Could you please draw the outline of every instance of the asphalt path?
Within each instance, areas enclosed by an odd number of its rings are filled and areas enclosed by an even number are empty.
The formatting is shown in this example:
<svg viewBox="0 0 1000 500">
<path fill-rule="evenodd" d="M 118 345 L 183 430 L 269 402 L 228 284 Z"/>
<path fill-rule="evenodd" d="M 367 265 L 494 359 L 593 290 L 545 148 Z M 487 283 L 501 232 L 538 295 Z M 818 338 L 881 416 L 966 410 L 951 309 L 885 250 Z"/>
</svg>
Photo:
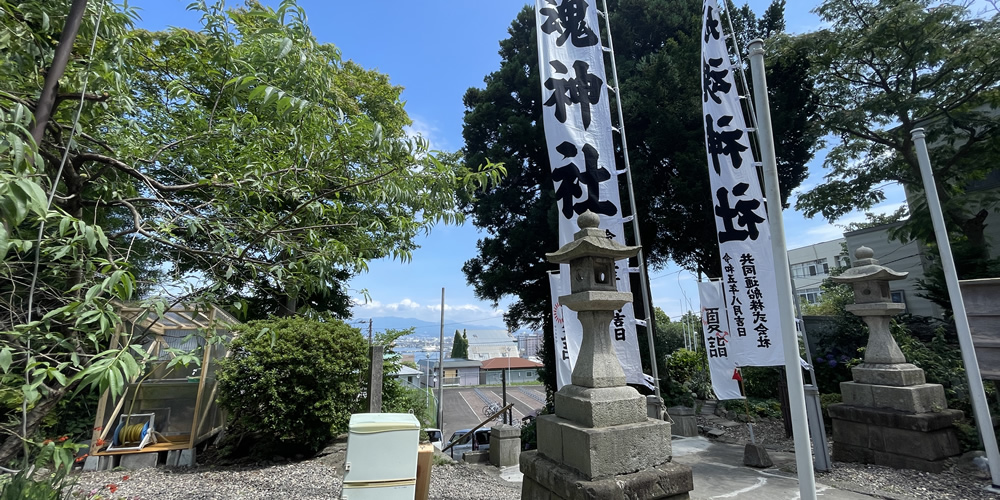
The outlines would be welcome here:
<svg viewBox="0 0 1000 500">
<path fill-rule="evenodd" d="M 453 432 L 459 429 L 468 429 L 476 426 L 487 416 L 483 414 L 483 408 L 488 405 L 475 392 L 473 387 L 445 387 L 444 392 L 444 424 L 442 429 L 446 439 L 450 439 Z M 517 423 L 523 416 L 534 414 L 545 405 L 521 392 L 519 388 L 531 391 L 544 398 L 544 390 L 540 384 L 536 386 L 523 386 L 507 387 L 508 403 L 514 403 L 514 418 Z M 484 393 L 489 399 L 499 404 L 502 400 L 502 389 L 498 387 L 479 387 L 480 391 Z"/>
</svg>

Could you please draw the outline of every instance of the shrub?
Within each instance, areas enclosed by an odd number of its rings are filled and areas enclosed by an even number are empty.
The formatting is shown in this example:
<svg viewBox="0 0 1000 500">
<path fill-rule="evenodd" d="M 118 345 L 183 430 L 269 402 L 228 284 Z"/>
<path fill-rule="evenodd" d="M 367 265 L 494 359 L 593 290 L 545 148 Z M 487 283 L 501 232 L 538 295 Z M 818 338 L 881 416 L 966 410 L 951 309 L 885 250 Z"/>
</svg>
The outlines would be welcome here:
<svg viewBox="0 0 1000 500">
<path fill-rule="evenodd" d="M 661 392 L 667 406 L 681 405 L 693 407 L 695 399 L 709 399 L 712 395 L 712 391 L 705 350 L 692 351 L 684 349 L 678 349 L 667 360 Z"/>
<path fill-rule="evenodd" d="M 237 335 L 231 346 L 231 356 L 221 361 L 218 375 L 219 387 L 219 404 L 229 412 L 229 433 L 238 442 L 244 436 L 251 435 L 254 453 L 280 447 L 283 454 L 319 451 L 335 435 L 346 430 L 352 410 L 356 409 L 360 388 L 361 375 L 367 366 L 367 342 L 357 329 L 335 319 L 320 321 L 294 317 L 251 322 L 234 328 Z"/>
<path fill-rule="evenodd" d="M 812 360 L 812 365 L 815 370 L 818 389 L 821 394 L 840 394 L 840 383 L 853 380 L 851 368 L 861 363 L 862 359 L 858 357 L 856 352 L 852 355 L 835 347 L 830 350 L 817 356 Z"/>
<path fill-rule="evenodd" d="M 746 394 L 749 398 L 766 399 L 777 399 L 779 396 L 779 392 L 785 385 L 782 378 L 782 369 L 777 367 L 757 367 L 749 366 L 741 368 L 741 372 L 744 380 L 744 389 Z"/>
<path fill-rule="evenodd" d="M 720 404 L 726 411 L 735 413 L 741 418 L 746 415 L 749 409 L 750 416 L 755 418 L 782 419 L 780 400 L 774 399 L 764 399 L 752 397 L 745 399 L 720 401 Z"/>
<path fill-rule="evenodd" d="M 418 389 L 406 386 L 399 381 L 392 377 L 384 376 L 383 381 L 383 388 L 382 411 L 389 413 L 412 413 L 420 421 L 421 425 L 427 427 L 433 424 L 436 416 L 431 414 L 427 400 L 427 393 Z"/>
</svg>

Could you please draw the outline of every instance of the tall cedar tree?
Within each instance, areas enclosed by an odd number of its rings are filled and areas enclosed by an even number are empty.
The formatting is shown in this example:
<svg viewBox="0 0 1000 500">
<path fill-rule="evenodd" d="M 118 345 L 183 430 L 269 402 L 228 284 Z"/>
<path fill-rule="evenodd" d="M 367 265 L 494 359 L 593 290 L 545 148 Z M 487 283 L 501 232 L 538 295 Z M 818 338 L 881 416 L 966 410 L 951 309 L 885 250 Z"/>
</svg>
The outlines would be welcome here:
<svg viewBox="0 0 1000 500">
<path fill-rule="evenodd" d="M 622 92 L 626 129 L 645 254 L 653 267 L 662 267 L 671 259 L 689 270 L 719 276 L 719 259 L 704 145 L 700 77 L 701 2 L 690 0 L 621 0 L 608 2 Z M 542 325 L 546 334 L 541 354 L 546 366 L 540 377 L 554 388 L 554 363 L 549 288 L 545 272 L 555 268 L 544 260 L 544 252 L 558 248 L 558 217 L 541 116 L 542 99 L 538 68 L 534 8 L 526 6 L 509 27 L 510 37 L 500 42 L 501 68 L 485 77 L 485 89 L 471 88 L 465 93 L 465 154 L 467 163 L 504 162 L 509 177 L 501 184 L 479 193 L 479 199 L 463 205 L 477 227 L 485 229 L 488 235 L 478 242 L 478 255 L 465 263 L 462 270 L 480 298 L 496 303 L 505 296 L 518 297 L 505 316 L 508 326 Z M 801 182 L 818 135 L 808 122 L 815 108 L 807 75 L 808 65 L 804 53 L 789 51 L 769 59 L 769 77 L 783 198 Z M 772 36 L 783 28 L 783 0 L 776 1 L 761 22 L 746 8 L 744 21 L 735 13 L 736 23 L 754 27 L 760 36 Z"/>
</svg>

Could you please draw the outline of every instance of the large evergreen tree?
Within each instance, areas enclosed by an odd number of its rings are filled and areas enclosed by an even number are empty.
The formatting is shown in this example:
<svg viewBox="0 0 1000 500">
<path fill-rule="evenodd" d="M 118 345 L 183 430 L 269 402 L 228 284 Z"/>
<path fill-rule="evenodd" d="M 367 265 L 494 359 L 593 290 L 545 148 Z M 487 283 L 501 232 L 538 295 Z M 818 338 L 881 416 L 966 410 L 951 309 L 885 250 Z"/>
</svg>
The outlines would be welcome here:
<svg viewBox="0 0 1000 500">
<path fill-rule="evenodd" d="M 691 270 L 719 276 L 719 260 L 705 154 L 701 105 L 700 54 L 701 2 L 690 0 L 623 0 L 609 3 L 637 203 L 646 255 L 653 267 L 665 265 L 671 259 Z M 533 7 L 522 10 L 509 28 L 510 37 L 500 42 L 501 68 L 487 76 L 485 89 L 469 88 L 463 100 L 467 108 L 464 130 L 466 162 L 473 163 L 489 160 L 505 163 L 509 170 L 506 182 L 482 192 L 477 201 L 465 205 L 475 224 L 488 232 L 478 243 L 479 254 L 463 266 L 466 276 L 481 298 L 496 302 L 506 295 L 517 297 L 506 316 L 509 325 L 548 323 L 549 290 L 545 272 L 553 267 L 544 261 L 543 253 L 558 248 L 556 205 L 544 139 Z M 808 120 L 814 109 L 804 55 L 790 50 L 770 59 L 770 81 L 784 93 L 772 96 L 779 153 L 783 197 L 801 182 L 817 135 Z M 738 21 L 755 27 L 762 36 L 774 35 L 782 28 L 781 0 L 777 0 L 764 19 L 758 21 L 748 9 L 737 14 Z"/>
</svg>

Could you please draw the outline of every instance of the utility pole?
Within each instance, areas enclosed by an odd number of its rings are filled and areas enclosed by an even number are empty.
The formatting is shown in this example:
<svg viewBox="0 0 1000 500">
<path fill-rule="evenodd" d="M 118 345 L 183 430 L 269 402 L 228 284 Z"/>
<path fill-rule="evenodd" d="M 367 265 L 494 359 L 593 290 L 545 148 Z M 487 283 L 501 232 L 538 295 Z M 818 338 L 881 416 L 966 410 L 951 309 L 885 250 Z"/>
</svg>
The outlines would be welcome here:
<svg viewBox="0 0 1000 500">
<path fill-rule="evenodd" d="M 373 344 L 373 319 L 370 318 L 368 324 L 368 332 L 369 342 L 370 348 Z"/>
</svg>

